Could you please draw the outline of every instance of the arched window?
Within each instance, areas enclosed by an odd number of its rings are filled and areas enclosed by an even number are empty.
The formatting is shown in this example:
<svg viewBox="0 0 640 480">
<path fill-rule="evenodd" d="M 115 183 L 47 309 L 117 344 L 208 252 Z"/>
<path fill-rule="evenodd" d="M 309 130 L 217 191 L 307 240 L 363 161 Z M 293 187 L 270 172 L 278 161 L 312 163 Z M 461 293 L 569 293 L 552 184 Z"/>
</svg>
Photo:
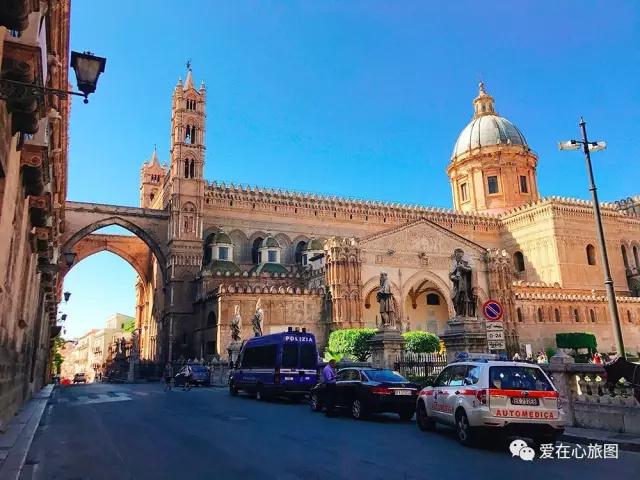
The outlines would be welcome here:
<svg viewBox="0 0 640 480">
<path fill-rule="evenodd" d="M 207 327 L 213 327 L 217 326 L 217 320 L 216 315 L 214 311 L 211 311 L 208 316 L 207 319 Z"/>
<path fill-rule="evenodd" d="M 189 160 L 185 160 L 184 165 L 184 176 L 185 178 L 189 178 Z"/>
<path fill-rule="evenodd" d="M 573 310 L 573 314 L 575 322 L 580 322 L 580 317 L 578 309 L 574 308 Z"/>
<path fill-rule="evenodd" d="M 623 262 L 626 269 L 627 268 L 629 267 L 627 255 L 626 248 L 623 244 L 621 247 L 621 253 L 623 258 Z"/>
<path fill-rule="evenodd" d="M 191 143 L 192 130 L 190 125 L 187 125 L 185 131 L 185 137 L 184 139 L 185 143 Z"/>
<path fill-rule="evenodd" d="M 638 252 L 638 247 L 634 245 L 632 250 L 636 268 L 640 268 L 640 260 Z"/>
<path fill-rule="evenodd" d="M 195 206 L 191 203 L 186 203 L 182 210 L 182 232 L 186 234 L 191 234 L 195 233 L 196 226 L 195 223 L 196 211 Z"/>
<path fill-rule="evenodd" d="M 193 126 L 191 132 L 191 144 L 196 144 L 197 136 L 197 130 L 195 126 Z"/>
<path fill-rule="evenodd" d="M 517 314 L 517 318 L 518 322 L 523 322 L 523 316 L 522 312 L 520 308 L 517 308 L 516 312 Z"/>
<path fill-rule="evenodd" d="M 596 265 L 595 247 L 591 244 L 587 244 L 586 251 L 587 261 L 589 265 Z"/>
<path fill-rule="evenodd" d="M 516 272 L 524 272 L 525 270 L 525 265 L 523 253 L 519 251 L 516 251 L 513 256 L 514 260 L 514 265 Z"/>
<path fill-rule="evenodd" d="M 440 305 L 440 296 L 436 293 L 431 293 L 427 294 L 426 299 L 427 305 Z"/>
<path fill-rule="evenodd" d="M 630 310 L 627 310 L 627 315 L 628 323 L 632 323 L 632 315 Z"/>
<path fill-rule="evenodd" d="M 537 310 L 538 321 L 541 322 L 545 321 L 544 320 L 543 317 L 543 313 L 541 308 L 539 307 Z"/>
<path fill-rule="evenodd" d="M 596 321 L 596 317 L 595 313 L 593 309 L 590 309 L 589 314 L 590 312 L 590 319 L 592 323 L 595 323 Z"/>
<path fill-rule="evenodd" d="M 296 245 L 295 252 L 295 263 L 299 265 L 306 265 L 306 258 L 303 258 L 303 252 L 307 246 L 307 242 L 303 241 L 301 241 Z"/>
<path fill-rule="evenodd" d="M 253 241 L 252 248 L 252 263 L 255 264 L 261 263 L 260 260 L 260 254 L 259 250 L 261 245 L 263 241 L 263 237 L 258 237 Z"/>
<path fill-rule="evenodd" d="M 189 163 L 189 168 L 190 178 L 195 178 L 195 165 L 194 160 L 191 160 Z"/>
<path fill-rule="evenodd" d="M 556 308 L 555 311 L 555 319 L 556 323 L 560 323 L 561 321 L 561 317 L 560 312 L 558 308 Z"/>
</svg>

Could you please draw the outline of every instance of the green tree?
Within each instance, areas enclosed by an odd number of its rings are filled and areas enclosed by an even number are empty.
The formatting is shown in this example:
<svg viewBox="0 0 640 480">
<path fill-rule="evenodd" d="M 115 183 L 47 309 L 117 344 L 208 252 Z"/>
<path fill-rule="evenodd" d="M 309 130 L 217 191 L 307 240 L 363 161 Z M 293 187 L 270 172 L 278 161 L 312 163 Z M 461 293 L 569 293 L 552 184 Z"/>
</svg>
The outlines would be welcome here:
<svg viewBox="0 0 640 480">
<path fill-rule="evenodd" d="M 359 329 L 342 329 L 331 332 L 329 339 L 327 351 L 326 355 L 336 356 L 335 355 L 347 356 L 351 358 L 355 358 L 360 361 L 366 361 L 371 353 L 368 342 L 375 334 L 377 330 L 369 328 L 363 328 Z"/>
<path fill-rule="evenodd" d="M 59 350 L 64 347 L 65 341 L 60 335 L 54 338 L 53 344 L 51 348 L 51 364 L 52 366 L 51 371 L 57 373 L 55 374 L 60 374 L 61 370 L 61 366 L 64 360 L 64 358 Z"/>
<path fill-rule="evenodd" d="M 123 327 L 123 331 L 127 333 L 131 333 L 134 331 L 135 327 L 135 319 L 132 319 L 125 322 Z"/>
<path fill-rule="evenodd" d="M 438 336 L 430 332 L 416 331 L 409 331 L 402 335 L 405 340 L 405 349 L 410 352 L 415 353 L 427 353 L 438 352 L 440 349 L 440 340 Z"/>
</svg>

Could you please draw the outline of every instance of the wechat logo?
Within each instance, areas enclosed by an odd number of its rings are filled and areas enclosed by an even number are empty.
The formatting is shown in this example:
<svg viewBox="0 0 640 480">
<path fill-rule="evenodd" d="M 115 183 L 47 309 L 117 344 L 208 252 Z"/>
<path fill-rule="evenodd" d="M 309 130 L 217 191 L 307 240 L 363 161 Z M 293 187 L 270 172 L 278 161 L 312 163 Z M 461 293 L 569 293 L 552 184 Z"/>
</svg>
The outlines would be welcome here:
<svg viewBox="0 0 640 480">
<path fill-rule="evenodd" d="M 532 461 L 535 457 L 535 450 L 529 447 L 525 441 L 521 439 L 516 439 L 510 443 L 509 449 L 513 457 L 517 456 L 526 461 Z"/>
</svg>

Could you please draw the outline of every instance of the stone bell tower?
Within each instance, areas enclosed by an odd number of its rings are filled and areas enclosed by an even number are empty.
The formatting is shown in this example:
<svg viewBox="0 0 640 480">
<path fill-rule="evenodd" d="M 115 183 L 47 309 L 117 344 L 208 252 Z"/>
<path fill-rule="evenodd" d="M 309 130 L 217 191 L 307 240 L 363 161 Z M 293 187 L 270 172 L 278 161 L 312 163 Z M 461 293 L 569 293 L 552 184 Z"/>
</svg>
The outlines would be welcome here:
<svg viewBox="0 0 640 480">
<path fill-rule="evenodd" d="M 140 206 L 143 208 L 162 208 L 161 193 L 167 171 L 165 166 L 161 166 L 159 162 L 156 148 L 154 146 L 154 150 L 150 160 L 143 163 L 141 168 L 140 185 Z"/>
<path fill-rule="evenodd" d="M 169 337 L 169 357 L 173 358 L 179 356 L 182 348 L 186 348 L 189 341 L 186 333 L 191 331 L 196 327 L 188 323 L 195 321 L 193 317 L 193 304 L 195 297 L 192 280 L 201 268 L 203 257 L 203 206 L 206 183 L 203 177 L 205 148 L 204 143 L 205 121 L 205 103 L 206 91 L 203 83 L 199 89 L 195 88 L 190 63 L 188 63 L 184 85 L 180 79 L 174 90 L 172 100 L 170 153 L 170 163 L 168 177 L 164 190 L 163 206 L 170 214 L 168 237 L 169 256 L 167 273 L 168 277 L 166 288 L 168 314 L 164 326 Z"/>
</svg>

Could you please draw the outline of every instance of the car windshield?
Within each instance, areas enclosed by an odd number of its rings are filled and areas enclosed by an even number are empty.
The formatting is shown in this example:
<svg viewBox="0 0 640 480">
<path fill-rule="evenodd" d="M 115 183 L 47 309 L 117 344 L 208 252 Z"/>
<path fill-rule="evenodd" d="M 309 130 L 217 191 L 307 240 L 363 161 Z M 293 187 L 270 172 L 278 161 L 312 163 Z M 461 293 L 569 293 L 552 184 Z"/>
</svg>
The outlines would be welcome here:
<svg viewBox="0 0 640 480">
<path fill-rule="evenodd" d="M 364 370 L 363 372 L 371 381 L 378 382 L 406 382 L 409 381 L 397 373 L 390 370 Z"/>
<path fill-rule="evenodd" d="M 489 387 L 492 389 L 515 390 L 546 391 L 554 391 L 553 387 L 540 369 L 536 367 L 518 366 L 491 366 L 489 373 Z"/>
</svg>

